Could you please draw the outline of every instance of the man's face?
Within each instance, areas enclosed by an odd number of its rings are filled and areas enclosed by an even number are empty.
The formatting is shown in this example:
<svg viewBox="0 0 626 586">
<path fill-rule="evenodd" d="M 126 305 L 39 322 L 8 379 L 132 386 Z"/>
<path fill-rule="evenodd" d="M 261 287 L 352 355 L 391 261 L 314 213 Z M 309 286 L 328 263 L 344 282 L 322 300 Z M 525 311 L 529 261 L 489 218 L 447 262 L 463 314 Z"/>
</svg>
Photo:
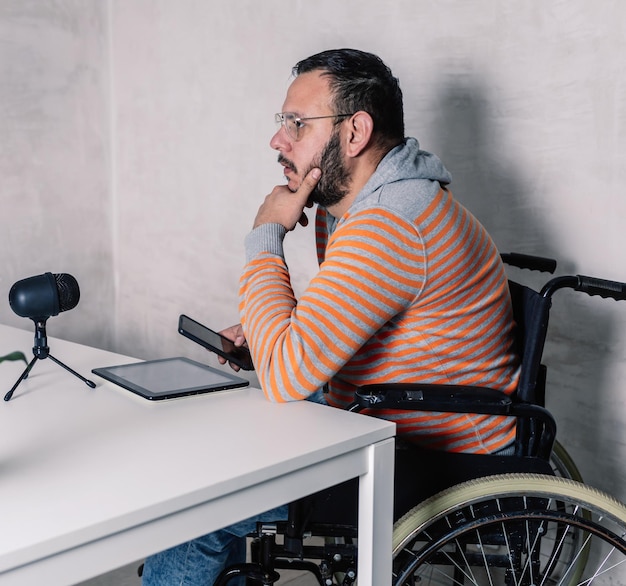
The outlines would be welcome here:
<svg viewBox="0 0 626 586">
<path fill-rule="evenodd" d="M 326 207 L 336 204 L 347 194 L 350 182 L 350 174 L 345 164 L 343 150 L 341 144 L 341 133 L 339 125 L 335 124 L 335 118 L 322 118 L 315 120 L 303 121 L 296 140 L 281 126 L 270 142 L 270 146 L 279 152 L 278 162 L 283 165 L 288 188 L 295 191 L 299 188 L 304 178 L 312 168 L 317 167 L 322 170 L 322 176 L 311 196 L 311 201 Z M 331 104 L 332 97 L 327 79 L 318 72 L 311 72 L 299 75 L 290 86 L 283 107 L 283 112 L 292 112 L 301 118 L 328 116 L 335 114 Z"/>
</svg>

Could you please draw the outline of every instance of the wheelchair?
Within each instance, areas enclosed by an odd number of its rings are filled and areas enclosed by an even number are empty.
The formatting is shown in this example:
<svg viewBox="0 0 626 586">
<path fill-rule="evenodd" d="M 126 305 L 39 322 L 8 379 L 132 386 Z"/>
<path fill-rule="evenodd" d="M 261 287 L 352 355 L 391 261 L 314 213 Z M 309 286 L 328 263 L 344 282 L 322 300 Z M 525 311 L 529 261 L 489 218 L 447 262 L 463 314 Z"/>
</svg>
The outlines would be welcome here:
<svg viewBox="0 0 626 586">
<path fill-rule="evenodd" d="M 397 439 L 395 455 L 393 557 L 392 586 L 442 585 L 511 586 L 626 584 L 626 505 L 602 492 L 583 484 L 577 468 L 563 447 L 556 442 L 556 422 L 545 406 L 546 367 L 541 363 L 553 294 L 563 288 L 617 300 L 626 300 L 626 284 L 578 275 L 551 278 L 539 292 L 509 280 L 516 327 L 516 341 L 522 364 L 520 382 L 513 397 L 489 388 L 412 384 L 369 385 L 359 388 L 351 410 L 373 415 L 377 409 L 393 409 L 502 415 L 517 418 L 517 431 L 512 455 L 486 455 L 440 452 L 422 449 Z M 357 584 L 358 528 L 357 524 L 358 480 L 353 480 L 289 504 L 288 520 L 259 524 L 252 538 L 252 562 L 226 568 L 214 585 L 225 586 L 234 578 L 245 577 L 247 585 L 271 586 L 280 580 L 280 569 L 307 570 L 321 586 Z M 553 260 L 512 253 L 501 255 L 506 264 L 552 273 L 557 265 Z"/>
</svg>

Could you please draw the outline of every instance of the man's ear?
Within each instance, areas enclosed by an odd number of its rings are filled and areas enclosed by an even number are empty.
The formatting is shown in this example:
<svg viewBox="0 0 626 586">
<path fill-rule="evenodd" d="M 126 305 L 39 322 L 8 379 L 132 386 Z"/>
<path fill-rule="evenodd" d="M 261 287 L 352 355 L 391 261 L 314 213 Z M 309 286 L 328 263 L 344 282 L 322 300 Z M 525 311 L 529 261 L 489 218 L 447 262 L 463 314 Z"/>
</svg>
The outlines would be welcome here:
<svg viewBox="0 0 626 586">
<path fill-rule="evenodd" d="M 356 157 L 361 154 L 366 147 L 371 143 L 374 126 L 372 117 L 367 112 L 359 111 L 352 116 L 346 123 L 348 129 L 345 152 L 348 157 Z"/>
</svg>

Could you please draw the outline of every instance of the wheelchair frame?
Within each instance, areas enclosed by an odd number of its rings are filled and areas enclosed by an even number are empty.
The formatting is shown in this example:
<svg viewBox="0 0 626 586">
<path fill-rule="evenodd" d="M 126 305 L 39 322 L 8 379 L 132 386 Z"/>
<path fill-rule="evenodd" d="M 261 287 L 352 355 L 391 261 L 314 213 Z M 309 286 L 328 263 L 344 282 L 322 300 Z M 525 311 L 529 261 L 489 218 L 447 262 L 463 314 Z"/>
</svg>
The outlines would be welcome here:
<svg viewBox="0 0 626 586">
<path fill-rule="evenodd" d="M 563 446 L 555 442 L 556 425 L 552 416 L 545 408 L 545 367 L 540 363 L 553 293 L 563 288 L 617 300 L 626 300 L 626 284 L 579 275 L 552 278 L 538 293 L 530 289 L 534 304 L 539 302 L 540 328 L 530 333 L 537 337 L 528 385 L 512 398 L 492 389 L 411 384 L 373 385 L 360 388 L 352 410 L 386 408 L 507 415 L 519 418 L 515 456 L 431 453 L 425 465 L 422 451 L 410 456 L 428 470 L 430 464 L 445 477 L 452 471 L 451 487 L 436 492 L 409 509 L 397 504 L 393 538 L 393 586 L 458 585 L 468 584 L 477 586 L 501 584 L 520 586 L 596 584 L 600 579 L 618 577 L 614 583 L 626 583 L 626 506 L 605 493 L 584 485 L 577 467 Z M 225 586 L 235 577 L 246 576 L 246 584 L 270 586 L 279 580 L 277 569 L 309 570 L 321 586 L 341 585 L 348 586 L 356 583 L 358 529 L 354 523 L 311 522 L 311 504 L 317 499 L 323 510 L 331 492 L 321 498 L 319 494 L 290 504 L 288 520 L 257 526 L 252 549 L 253 562 L 225 569 L 214 586 Z M 511 253 L 501 255 L 506 264 L 553 273 L 556 267 L 555 260 Z M 355 498 L 355 482 L 342 485 L 344 500 Z M 526 294 L 529 289 L 512 282 L 512 295 Z M 314 535 L 319 538 L 317 543 L 309 543 Z"/>
</svg>

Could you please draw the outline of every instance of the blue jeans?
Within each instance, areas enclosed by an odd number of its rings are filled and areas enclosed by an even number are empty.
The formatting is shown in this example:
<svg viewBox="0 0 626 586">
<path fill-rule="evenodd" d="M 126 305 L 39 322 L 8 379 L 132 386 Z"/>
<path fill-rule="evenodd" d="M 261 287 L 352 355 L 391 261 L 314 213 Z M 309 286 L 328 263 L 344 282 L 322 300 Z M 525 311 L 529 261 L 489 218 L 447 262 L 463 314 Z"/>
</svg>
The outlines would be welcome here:
<svg viewBox="0 0 626 586">
<path fill-rule="evenodd" d="M 142 586 L 212 586 L 223 569 L 237 563 L 246 562 L 246 535 L 255 530 L 257 521 L 274 521 L 287 519 L 288 507 L 284 505 L 233 525 L 148 557 L 145 561 L 142 580 Z M 244 586 L 244 579 L 232 579 L 227 586 Z"/>
</svg>

